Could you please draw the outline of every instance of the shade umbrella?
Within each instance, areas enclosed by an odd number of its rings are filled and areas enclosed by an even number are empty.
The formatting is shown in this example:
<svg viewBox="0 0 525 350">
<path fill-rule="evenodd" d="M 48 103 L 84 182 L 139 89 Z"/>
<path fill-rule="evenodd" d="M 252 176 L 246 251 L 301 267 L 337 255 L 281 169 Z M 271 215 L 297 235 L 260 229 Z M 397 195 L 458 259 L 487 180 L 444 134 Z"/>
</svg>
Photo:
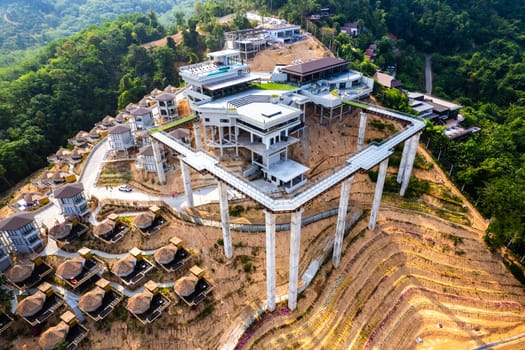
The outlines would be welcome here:
<svg viewBox="0 0 525 350">
<path fill-rule="evenodd" d="M 155 218 L 155 214 L 149 211 L 140 214 L 134 218 L 133 223 L 134 225 L 140 229 L 145 229 L 151 226 Z"/>
<path fill-rule="evenodd" d="M 127 306 L 128 310 L 135 314 L 141 314 L 148 310 L 150 306 L 151 302 L 153 298 L 153 294 L 148 290 L 144 290 L 143 292 L 136 294 L 132 296 L 128 299 Z"/>
<path fill-rule="evenodd" d="M 189 275 L 191 276 L 185 276 L 181 278 L 176 281 L 173 288 L 178 295 L 185 297 L 191 295 L 195 290 L 196 285 L 198 281 L 197 277 L 193 275 Z"/>
<path fill-rule="evenodd" d="M 49 328 L 44 332 L 41 335 L 38 342 L 39 346 L 44 350 L 51 350 L 57 347 L 61 342 L 65 340 L 67 335 L 69 331 L 69 326 L 66 322 L 61 322 L 57 325 Z"/>
<path fill-rule="evenodd" d="M 81 296 L 78 303 L 78 307 L 85 312 L 90 312 L 94 311 L 99 308 L 102 304 L 103 299 L 105 294 L 105 290 L 98 287 L 94 289 Z"/>
<path fill-rule="evenodd" d="M 14 265 L 11 269 L 8 270 L 6 274 L 9 280 L 10 280 L 15 283 L 19 283 L 24 281 L 25 280 L 29 277 L 30 277 L 34 270 L 35 264 L 31 262 L 26 262 L 28 263 L 23 263 Z"/>
<path fill-rule="evenodd" d="M 43 306 L 46 299 L 46 294 L 38 290 L 36 293 L 23 299 L 18 305 L 16 309 L 16 314 L 21 316 L 26 317 L 32 316 L 42 309 Z"/>
<path fill-rule="evenodd" d="M 65 279 L 71 279 L 79 275 L 81 272 L 85 262 L 85 259 L 79 256 L 72 259 L 66 261 L 59 265 L 56 270 L 56 274 L 60 276 Z"/>
<path fill-rule="evenodd" d="M 120 277 L 124 277 L 127 276 L 132 273 L 135 267 L 137 260 L 136 258 L 131 255 L 129 255 L 119 260 L 115 263 L 113 265 L 111 269 L 112 272 L 116 275 Z"/>
<path fill-rule="evenodd" d="M 154 255 L 154 259 L 160 264 L 167 264 L 173 261 L 175 257 L 177 251 L 177 247 L 172 244 L 168 245 L 160 248 L 155 251 Z"/>
<path fill-rule="evenodd" d="M 68 236 L 71 232 L 73 226 L 72 223 L 68 222 L 64 222 L 56 225 L 52 227 L 49 231 L 49 235 L 50 235 L 54 238 L 59 240 L 64 238 Z"/>
<path fill-rule="evenodd" d="M 102 222 L 93 228 L 93 233 L 98 236 L 101 236 L 106 234 L 112 232 L 115 227 L 116 223 L 112 220 L 107 219 Z"/>
</svg>

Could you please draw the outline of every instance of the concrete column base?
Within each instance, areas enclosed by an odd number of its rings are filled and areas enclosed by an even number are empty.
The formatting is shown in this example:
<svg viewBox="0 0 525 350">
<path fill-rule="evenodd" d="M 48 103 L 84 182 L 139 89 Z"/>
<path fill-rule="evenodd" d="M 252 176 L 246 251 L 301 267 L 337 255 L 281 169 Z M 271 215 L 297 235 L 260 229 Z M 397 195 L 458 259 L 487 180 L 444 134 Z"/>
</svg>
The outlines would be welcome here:
<svg viewBox="0 0 525 350">
<path fill-rule="evenodd" d="M 333 266 L 337 268 L 339 266 L 342 248 L 346 220 L 351 184 L 353 178 L 351 177 L 343 182 L 341 188 L 341 192 L 338 213 L 335 235 L 334 241 L 333 254 L 332 260 Z"/>
<path fill-rule="evenodd" d="M 295 310 L 297 306 L 298 280 L 299 269 L 300 247 L 301 223 L 301 218 L 303 210 L 302 208 L 291 214 L 290 241 L 290 260 L 289 277 L 288 300 L 288 308 L 291 310 Z"/>
<path fill-rule="evenodd" d="M 387 158 L 381 162 L 378 175 L 374 197 L 372 205 L 371 213 L 368 227 L 370 230 L 374 230 L 376 226 L 376 222 L 379 209 L 381 201 L 383 189 L 385 181 L 388 165 L 388 158 Z"/>
<path fill-rule="evenodd" d="M 221 219 L 221 223 L 223 235 L 224 251 L 226 258 L 230 259 L 233 255 L 232 246 L 232 242 L 230 228 L 230 222 L 228 201 L 227 194 L 227 185 L 222 182 L 218 182 L 219 195 L 219 199 Z"/>
<path fill-rule="evenodd" d="M 275 253 L 275 226 L 276 222 L 275 215 L 269 211 L 265 211 L 266 237 L 266 274 L 267 296 L 267 303 L 269 311 L 274 311 L 276 307 L 276 276 Z"/>
</svg>

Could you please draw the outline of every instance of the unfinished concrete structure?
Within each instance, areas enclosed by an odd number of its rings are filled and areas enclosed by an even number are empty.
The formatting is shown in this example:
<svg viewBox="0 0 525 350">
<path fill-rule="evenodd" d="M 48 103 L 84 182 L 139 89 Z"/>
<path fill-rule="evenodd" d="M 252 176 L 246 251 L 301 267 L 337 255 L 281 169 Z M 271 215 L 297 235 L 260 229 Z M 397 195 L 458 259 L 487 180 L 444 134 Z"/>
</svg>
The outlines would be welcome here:
<svg viewBox="0 0 525 350">
<path fill-rule="evenodd" d="M 180 70 L 184 80 L 191 74 L 196 75 L 186 81 L 191 86 L 188 94 L 192 107 L 204 125 L 204 144 L 211 149 L 218 149 L 220 157 L 213 156 L 199 147 L 194 149 L 165 132 L 156 132 L 150 136 L 179 154 L 188 207 L 194 205 L 188 166 L 199 172 L 206 172 L 214 176 L 218 181 L 225 255 L 229 258 L 233 256 L 228 207 L 228 187 L 233 189 L 257 202 L 265 208 L 266 236 L 266 256 L 267 306 L 272 312 L 276 306 L 275 213 L 289 213 L 291 222 L 290 233 L 290 259 L 288 293 L 288 305 L 291 310 L 296 309 L 299 284 L 300 241 L 302 213 L 305 205 L 330 189 L 342 183 L 333 253 L 333 263 L 336 268 L 339 264 L 348 208 L 351 182 L 354 174 L 370 170 L 379 164 L 379 172 L 368 227 L 374 231 L 380 204 L 389 158 L 398 144 L 405 143 L 399 179 L 403 195 L 410 178 L 420 132 L 425 125 L 424 121 L 403 114 L 347 100 L 344 95 L 331 95 L 330 99 L 339 98 L 339 103 L 361 109 L 359 135 L 357 144 L 358 152 L 351 154 L 341 166 L 333 170 L 332 174 L 309 185 L 303 175 L 307 168 L 294 161 L 305 169 L 299 169 L 297 178 L 293 163 L 287 163 L 288 146 L 296 141 L 290 135 L 302 128 L 305 115 L 302 106 L 307 103 L 316 103 L 299 89 L 292 91 L 244 90 L 232 96 L 218 98 L 213 87 L 235 91 L 251 80 L 244 69 L 237 67 L 233 77 L 229 74 L 230 66 L 203 69 L 190 66 Z M 403 126 L 402 130 L 378 143 L 364 145 L 367 114 L 398 121 Z M 222 167 L 219 160 L 225 146 L 233 149 L 237 155 L 239 147 L 248 148 L 252 157 L 252 167 L 240 177 Z M 281 166 L 280 171 L 290 173 L 294 179 L 300 179 L 299 183 L 288 183 L 282 178 L 275 182 L 272 176 L 277 178 L 275 170 Z M 264 175 L 264 181 L 250 181 L 249 175 L 260 170 Z M 243 65 L 236 59 L 233 50 L 223 53 L 236 65 Z M 212 53 L 211 57 L 217 58 L 222 54 Z"/>
</svg>

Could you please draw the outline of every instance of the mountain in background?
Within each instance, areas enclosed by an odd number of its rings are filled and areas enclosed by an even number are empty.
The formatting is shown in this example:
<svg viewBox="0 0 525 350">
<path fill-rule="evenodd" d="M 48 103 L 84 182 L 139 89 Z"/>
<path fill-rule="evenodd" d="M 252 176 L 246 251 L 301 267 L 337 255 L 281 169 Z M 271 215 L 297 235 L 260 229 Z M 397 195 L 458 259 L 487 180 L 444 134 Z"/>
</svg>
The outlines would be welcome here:
<svg viewBox="0 0 525 350">
<path fill-rule="evenodd" d="M 0 14 L 2 18 L 0 22 L 0 55 L 45 45 L 55 39 L 66 37 L 78 32 L 93 24 L 99 24 L 106 20 L 111 20 L 122 14 L 140 13 L 144 14 L 151 9 L 158 14 L 159 20 L 164 26 L 169 27 L 173 21 L 173 15 L 175 11 L 190 12 L 193 8 L 194 0 L 98 0 L 9 0 L 0 2 Z"/>
</svg>

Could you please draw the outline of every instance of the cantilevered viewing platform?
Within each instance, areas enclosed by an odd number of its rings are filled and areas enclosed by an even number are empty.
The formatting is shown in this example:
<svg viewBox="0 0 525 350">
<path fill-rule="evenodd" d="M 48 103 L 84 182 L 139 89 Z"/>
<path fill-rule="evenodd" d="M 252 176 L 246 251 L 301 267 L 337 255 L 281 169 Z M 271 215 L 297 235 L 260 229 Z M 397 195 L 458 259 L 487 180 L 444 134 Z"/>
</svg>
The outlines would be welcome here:
<svg viewBox="0 0 525 350">
<path fill-rule="evenodd" d="M 373 106 L 360 103 L 361 108 L 367 106 L 364 111 L 388 118 L 400 121 L 407 125 L 404 129 L 378 144 L 370 144 L 360 151 L 350 156 L 346 161 L 346 165 L 336 171 L 331 175 L 309 186 L 298 193 L 294 192 L 283 198 L 273 198 L 268 195 L 242 177 L 237 176 L 220 166 L 219 161 L 207 153 L 200 151 L 195 151 L 177 139 L 164 132 L 157 132 L 150 135 L 155 139 L 163 143 L 181 155 L 183 162 L 200 172 L 207 171 L 219 180 L 257 202 L 272 212 L 290 212 L 295 211 L 328 190 L 356 173 L 369 170 L 390 156 L 397 145 L 401 144 L 421 131 L 425 126 L 425 122 L 419 118 Z"/>
</svg>

